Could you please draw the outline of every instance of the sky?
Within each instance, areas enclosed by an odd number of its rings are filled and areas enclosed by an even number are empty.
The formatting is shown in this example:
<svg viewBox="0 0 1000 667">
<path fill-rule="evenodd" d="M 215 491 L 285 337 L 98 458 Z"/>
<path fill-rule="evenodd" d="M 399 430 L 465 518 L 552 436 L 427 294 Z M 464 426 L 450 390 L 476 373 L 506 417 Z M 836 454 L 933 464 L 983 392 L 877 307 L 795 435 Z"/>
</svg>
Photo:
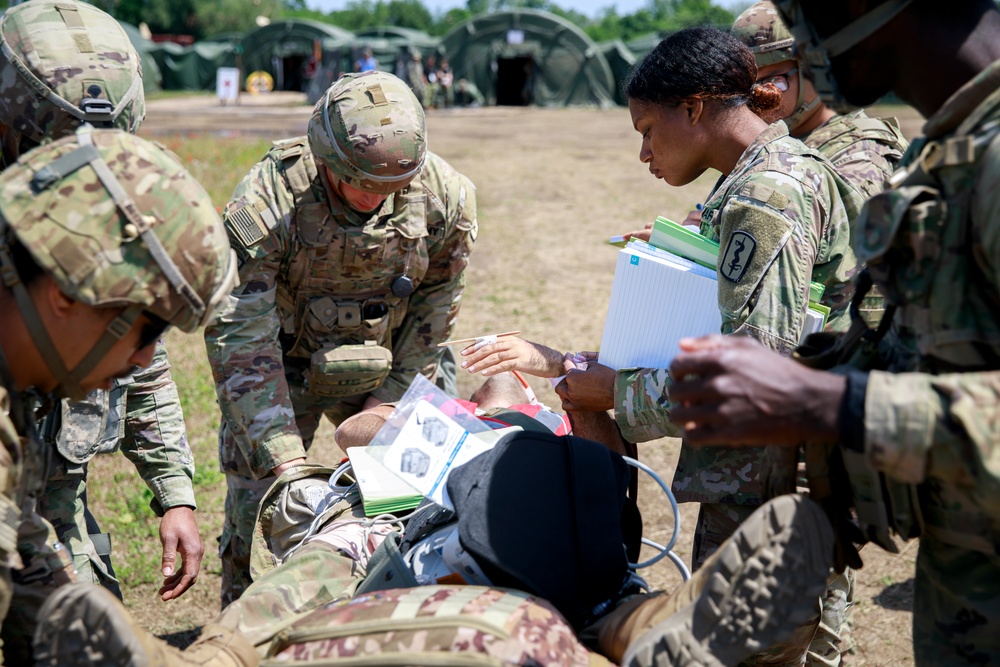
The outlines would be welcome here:
<svg viewBox="0 0 1000 667">
<path fill-rule="evenodd" d="M 564 7 L 573 9 L 589 16 L 597 16 L 605 7 L 614 6 L 621 15 L 632 13 L 648 4 L 648 0 L 567 0 L 563 2 L 556 0 L 556 4 Z M 466 0 L 423 0 L 423 4 L 434 14 L 442 13 L 453 8 L 466 6 Z M 307 0 L 307 5 L 311 8 L 326 12 L 328 11 L 345 9 L 349 0 Z M 740 0 L 716 0 L 719 5 L 729 7 L 739 4 Z"/>
</svg>

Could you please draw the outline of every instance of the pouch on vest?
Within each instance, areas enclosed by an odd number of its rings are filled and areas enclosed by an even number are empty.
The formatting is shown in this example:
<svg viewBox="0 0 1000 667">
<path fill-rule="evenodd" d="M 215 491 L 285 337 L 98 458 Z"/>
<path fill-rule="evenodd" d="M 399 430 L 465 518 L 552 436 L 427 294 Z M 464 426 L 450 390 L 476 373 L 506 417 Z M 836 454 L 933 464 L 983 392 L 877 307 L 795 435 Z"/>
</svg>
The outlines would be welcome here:
<svg viewBox="0 0 1000 667">
<path fill-rule="evenodd" d="M 921 185 L 901 187 L 881 193 L 870 200 L 856 224 L 858 258 L 868 263 L 868 269 L 889 304 L 898 305 L 910 304 L 925 305 L 935 276 L 942 250 L 941 226 L 947 218 L 947 206 L 937 189 Z"/>
<path fill-rule="evenodd" d="M 261 666 L 285 664 L 334 666 L 338 665 L 365 666 L 406 665 L 464 667 L 504 667 L 544 665 L 548 667 L 604 666 L 611 664 L 588 651 L 576 638 L 571 627 L 547 602 L 520 592 L 470 586 L 421 586 L 413 588 L 377 592 L 327 604 L 278 633 L 266 650 Z"/>
<path fill-rule="evenodd" d="M 310 393 L 319 396 L 342 397 L 369 392 L 381 386 L 391 371 L 393 357 L 390 350 L 377 344 L 373 341 L 366 341 L 362 344 L 349 344 L 328 346 L 313 353 L 307 380 Z"/>
<path fill-rule="evenodd" d="M 577 629 L 585 626 L 620 598 L 633 581 L 627 562 L 637 560 L 641 537 L 641 517 L 633 499 L 626 494 L 631 474 L 625 461 L 602 444 L 576 437 L 537 432 L 517 432 L 503 437 L 493 449 L 480 455 L 450 473 L 446 486 L 458 517 L 460 542 L 494 585 L 519 589 L 549 600 Z M 540 517 L 530 522 L 524 517 Z"/>
</svg>

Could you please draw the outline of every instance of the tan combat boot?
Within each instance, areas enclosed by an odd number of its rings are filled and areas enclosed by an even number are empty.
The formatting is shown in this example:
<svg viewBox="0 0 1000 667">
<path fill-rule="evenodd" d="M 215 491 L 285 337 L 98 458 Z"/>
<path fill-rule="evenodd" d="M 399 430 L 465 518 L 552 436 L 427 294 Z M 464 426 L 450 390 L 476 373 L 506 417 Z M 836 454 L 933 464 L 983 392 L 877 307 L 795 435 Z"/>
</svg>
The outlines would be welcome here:
<svg viewBox="0 0 1000 667">
<path fill-rule="evenodd" d="M 833 534 L 827 517 L 817 504 L 801 496 L 785 495 L 768 502 L 748 518 L 692 578 L 673 593 L 636 596 L 621 605 L 583 633 L 590 644 L 622 667 L 663 667 L 667 665 L 690 667 L 723 667 L 737 664 L 742 660 L 787 638 L 798 626 L 820 614 L 819 598 L 825 589 L 833 554 Z"/>
<path fill-rule="evenodd" d="M 119 600 L 101 587 L 90 583 L 78 583 L 61 587 L 46 602 L 40 611 L 39 622 L 34 638 L 34 649 L 38 665 L 45 667 L 80 667 L 96 665 L 122 667 L 258 667 L 259 658 L 252 644 L 234 631 L 213 624 L 205 625 L 198 640 L 184 651 L 172 647 L 140 627 L 131 619 Z"/>
</svg>

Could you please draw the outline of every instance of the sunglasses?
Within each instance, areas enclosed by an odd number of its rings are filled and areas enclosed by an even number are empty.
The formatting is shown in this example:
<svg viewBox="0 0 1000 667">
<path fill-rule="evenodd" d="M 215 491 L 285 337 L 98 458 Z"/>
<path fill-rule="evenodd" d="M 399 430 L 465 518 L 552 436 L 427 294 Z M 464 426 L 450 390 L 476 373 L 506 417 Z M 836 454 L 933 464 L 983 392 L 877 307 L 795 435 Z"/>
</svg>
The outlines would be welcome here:
<svg viewBox="0 0 1000 667">
<path fill-rule="evenodd" d="M 162 338 L 167 332 L 171 326 L 169 322 L 147 311 L 144 314 L 147 320 L 141 327 L 139 339 L 139 349 L 143 349 L 154 344 Z"/>
<path fill-rule="evenodd" d="M 797 66 L 784 73 L 770 75 L 762 78 L 757 81 L 758 84 L 763 84 L 772 83 L 782 92 L 786 92 L 789 88 L 789 78 L 798 72 Z"/>
</svg>

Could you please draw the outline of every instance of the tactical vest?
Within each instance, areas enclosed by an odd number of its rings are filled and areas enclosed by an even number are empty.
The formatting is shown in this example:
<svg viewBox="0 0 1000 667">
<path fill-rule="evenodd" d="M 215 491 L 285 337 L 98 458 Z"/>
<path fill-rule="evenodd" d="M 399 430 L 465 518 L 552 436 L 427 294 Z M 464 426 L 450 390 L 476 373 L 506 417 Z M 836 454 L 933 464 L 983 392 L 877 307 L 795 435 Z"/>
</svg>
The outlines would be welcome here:
<svg viewBox="0 0 1000 667">
<path fill-rule="evenodd" d="M 381 384 L 391 367 L 392 333 L 406 317 L 409 297 L 405 289 L 392 289 L 399 279 L 409 282 L 409 293 L 418 288 L 428 269 L 426 195 L 420 175 L 403 191 L 391 195 L 384 205 L 367 219 L 328 197 L 305 137 L 277 143 L 273 149 L 281 174 L 289 186 L 295 202 L 295 214 L 289 229 L 290 250 L 283 261 L 275 298 L 282 323 L 282 346 L 287 357 L 312 359 L 311 390 L 324 395 L 347 395 L 373 390 Z"/>
<path fill-rule="evenodd" d="M 977 253 L 972 224 L 972 192 L 985 166 L 1000 164 L 1000 90 L 994 92 L 948 137 L 937 140 L 922 139 L 912 145 L 903 166 L 890 180 L 889 190 L 871 199 L 858 222 L 858 255 L 869 263 L 869 272 L 889 303 L 898 309 L 893 324 L 905 352 L 894 356 L 887 369 L 894 372 L 955 373 L 1000 370 L 1000 293 L 996 290 L 997 276 L 984 257 Z M 929 479 L 915 487 L 882 476 L 888 506 L 882 516 L 877 503 L 867 507 L 877 514 L 867 515 L 858 507 L 860 520 L 868 524 L 887 521 L 901 536 L 910 537 L 922 533 L 958 547 L 1000 555 L 1000 490 L 969 476 L 967 461 L 960 461 L 952 479 Z M 951 416 L 981 452 L 993 447 L 989 434 L 976 427 L 975 408 L 954 405 Z"/>
<path fill-rule="evenodd" d="M 900 130 L 895 118 L 885 119 L 862 117 L 852 115 L 837 120 L 837 122 L 818 128 L 809 134 L 804 140 L 809 146 L 828 158 L 834 165 L 848 154 L 849 150 L 860 141 L 872 140 L 886 147 L 895 153 L 896 160 L 901 158 L 906 149 L 907 143 Z"/>
</svg>

